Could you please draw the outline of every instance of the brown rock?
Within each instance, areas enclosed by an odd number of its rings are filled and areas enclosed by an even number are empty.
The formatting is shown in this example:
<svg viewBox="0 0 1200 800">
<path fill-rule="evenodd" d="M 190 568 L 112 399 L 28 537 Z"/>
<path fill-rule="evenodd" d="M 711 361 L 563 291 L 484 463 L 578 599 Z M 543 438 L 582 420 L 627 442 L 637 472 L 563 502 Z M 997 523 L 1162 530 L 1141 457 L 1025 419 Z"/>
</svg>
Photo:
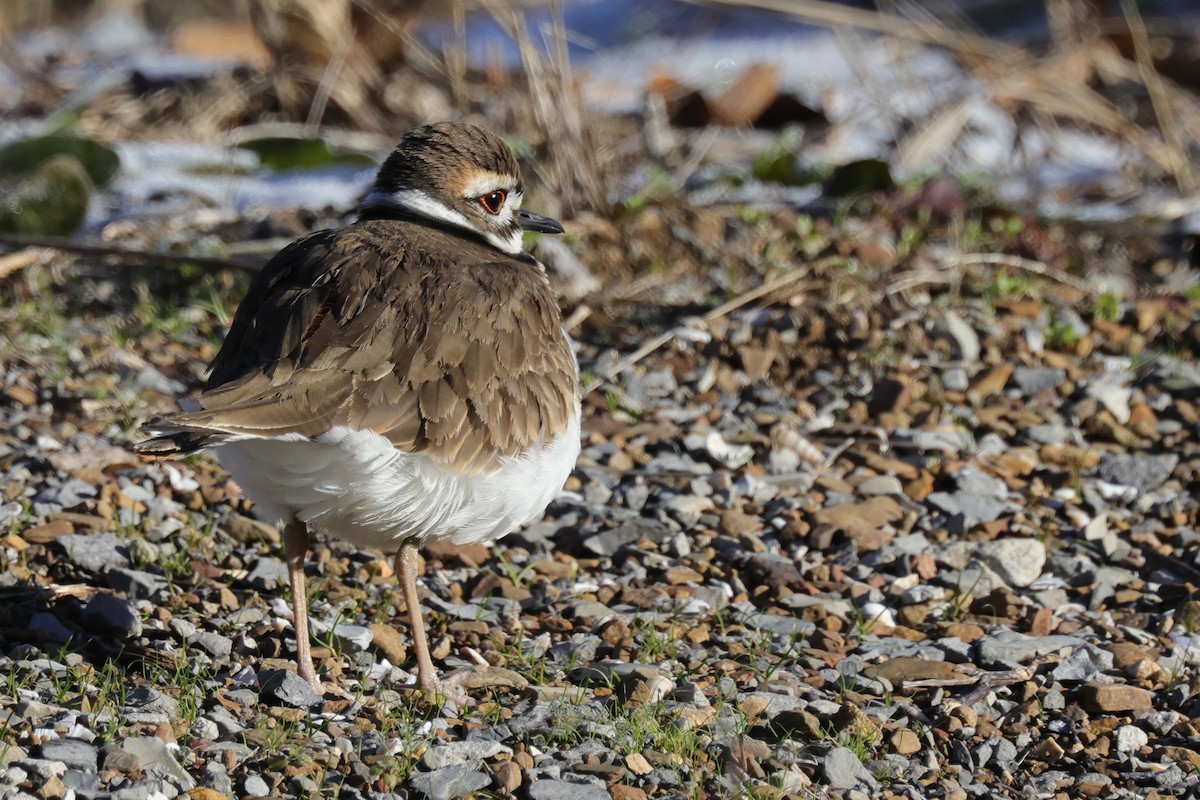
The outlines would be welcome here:
<svg viewBox="0 0 1200 800">
<path fill-rule="evenodd" d="M 917 753 L 921 748 L 920 740 L 916 733 L 906 728 L 902 728 L 892 732 L 888 738 L 889 745 L 893 751 L 902 756 L 908 756 Z"/>
<path fill-rule="evenodd" d="M 823 726 L 819 718 L 805 709 L 794 709 L 781 712 L 772 719 L 770 724 L 773 729 L 789 732 L 805 739 L 819 739 L 823 737 Z"/>
<path fill-rule="evenodd" d="M 769 107 L 779 94 L 778 79 L 778 66 L 764 63 L 753 63 L 740 73 L 738 77 L 718 96 L 709 103 L 715 121 L 727 125 L 738 126 L 751 124 Z"/>
<path fill-rule="evenodd" d="M 828 524 L 839 530 L 846 531 L 852 528 L 869 531 L 902 518 L 904 513 L 898 502 L 889 496 L 877 496 L 860 503 L 839 504 L 821 509 L 813 514 L 813 519 L 816 524 Z"/>
<path fill-rule="evenodd" d="M 703 583 L 704 579 L 703 575 L 690 567 L 684 566 L 674 566 L 668 568 L 665 572 L 665 579 L 668 584 L 673 585 L 679 585 L 691 583 Z"/>
<path fill-rule="evenodd" d="M 1105 647 L 1113 656 L 1113 664 L 1115 669 L 1124 669 L 1146 658 L 1153 658 L 1156 654 L 1153 649 L 1131 642 L 1114 642 Z"/>
<path fill-rule="evenodd" d="M 967 397 L 973 404 L 977 405 L 1003 390 L 1014 370 L 1014 365 L 1007 363 L 999 365 L 976 377 L 971 383 L 967 392 Z"/>
<path fill-rule="evenodd" d="M 432 542 L 423 546 L 424 554 L 426 558 L 431 560 L 435 559 L 447 564 L 459 564 L 466 567 L 475 568 L 486 562 L 490 554 L 490 549 L 485 545 L 478 543 L 462 545 L 445 540 Z"/>
<path fill-rule="evenodd" d="M 733 537 L 738 537 L 744 534 L 760 532 L 764 527 L 760 517 L 745 513 L 737 509 L 724 509 L 720 515 L 720 528 L 722 532 Z"/>
<path fill-rule="evenodd" d="M 234 514 L 223 523 L 224 530 L 240 543 L 249 544 L 262 541 L 276 543 L 280 542 L 280 534 L 277 527 L 240 514 Z"/>
<path fill-rule="evenodd" d="M 654 769 L 642 754 L 636 752 L 628 755 L 625 759 L 625 763 L 627 768 L 636 775 L 641 776 L 648 774 Z"/>
<path fill-rule="evenodd" d="M 962 674 L 954 669 L 953 665 L 944 661 L 936 661 L 915 657 L 898 657 L 882 663 L 869 665 L 862 672 L 870 678 L 886 678 L 895 687 L 899 688 L 904 681 L 938 679 L 961 678 Z"/>
<path fill-rule="evenodd" d="M 1050 737 L 1044 739 L 1035 746 L 1031 752 L 1031 754 L 1034 759 L 1048 763 L 1054 763 L 1060 760 L 1066 752 L 1064 750 L 1055 738 Z"/>
<path fill-rule="evenodd" d="M 501 763 L 495 768 L 494 775 L 496 781 L 500 789 L 512 794 L 515 790 L 521 786 L 522 780 L 522 772 L 520 767 L 513 761 L 506 761 Z"/>
<path fill-rule="evenodd" d="M 590 763 L 585 762 L 572 767 L 572 771 L 579 773 L 594 775 L 604 780 L 606 784 L 614 784 L 624 779 L 627 772 L 626 768 L 616 764 Z"/>
<path fill-rule="evenodd" d="M 371 646 L 395 666 L 403 665 L 407 660 L 407 649 L 403 638 L 395 628 L 390 625 L 382 623 L 373 623 L 367 626 L 373 635 Z"/>
<path fill-rule="evenodd" d="M 623 784 L 617 784 L 609 787 L 609 790 L 612 800 L 646 800 L 648 796 L 643 789 Z"/>
<path fill-rule="evenodd" d="M 769 375 L 770 369 L 778 356 L 778 348 L 770 347 L 762 347 L 751 345 L 744 345 L 736 348 L 744 372 L 751 382 L 756 382 L 765 378 Z"/>
<path fill-rule="evenodd" d="M 67 787 L 57 775 L 52 775 L 45 780 L 39 788 L 39 796 L 48 800 L 53 800 L 64 797 L 67 792 Z"/>
<path fill-rule="evenodd" d="M 74 529 L 72 525 L 65 520 L 59 519 L 26 530 L 22 535 L 25 542 L 32 544 L 45 544 L 72 533 Z"/>
<path fill-rule="evenodd" d="M 1037 611 L 1031 624 L 1030 629 L 1031 636 L 1046 636 L 1053 630 L 1054 610 L 1047 607 L 1043 607 Z"/>
<path fill-rule="evenodd" d="M 748 587 L 765 586 L 775 592 L 784 587 L 801 583 L 803 579 L 797 567 L 794 562 L 777 556 L 762 554 L 757 554 L 748 558 L 742 569 L 742 578 Z"/>
<path fill-rule="evenodd" d="M 469 691 L 487 688 L 505 688 L 523 690 L 529 685 L 529 681 L 521 675 L 511 670 L 501 667 L 488 665 L 474 667 L 472 671 L 459 683 L 462 688 Z"/>
<path fill-rule="evenodd" d="M 915 501 L 921 501 L 934 491 L 934 479 L 931 473 L 925 470 L 921 470 L 918 476 L 912 480 L 905 483 L 903 489 L 906 496 Z"/>
<path fill-rule="evenodd" d="M 1127 685 L 1090 683 L 1081 688 L 1079 698 L 1084 708 L 1092 712 L 1119 712 L 1149 710 L 1153 707 L 1151 694 L 1145 689 Z"/>
<path fill-rule="evenodd" d="M 9 399 L 18 405 L 34 405 L 37 401 L 37 394 L 33 390 L 21 385 L 11 385 L 4 390 Z"/>
<path fill-rule="evenodd" d="M 944 632 L 944 636 L 949 637 L 957 638 L 967 643 L 974 642 L 983 636 L 984 632 L 983 628 L 978 625 L 970 623 L 951 623 L 945 626 Z"/>
</svg>

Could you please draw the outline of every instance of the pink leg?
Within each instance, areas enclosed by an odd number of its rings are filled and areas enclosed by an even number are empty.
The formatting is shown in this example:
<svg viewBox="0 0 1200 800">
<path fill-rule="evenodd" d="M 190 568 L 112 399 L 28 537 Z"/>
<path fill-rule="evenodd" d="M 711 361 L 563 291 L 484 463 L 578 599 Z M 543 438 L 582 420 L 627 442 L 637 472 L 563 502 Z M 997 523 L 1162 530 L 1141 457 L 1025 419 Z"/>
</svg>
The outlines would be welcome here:
<svg viewBox="0 0 1200 800">
<path fill-rule="evenodd" d="M 284 529 L 284 541 L 285 557 L 290 580 L 296 641 L 296 657 L 298 674 L 316 690 L 321 691 L 312 660 L 307 616 L 308 612 L 304 568 L 308 547 L 308 535 L 305 523 L 293 519 Z"/>
</svg>

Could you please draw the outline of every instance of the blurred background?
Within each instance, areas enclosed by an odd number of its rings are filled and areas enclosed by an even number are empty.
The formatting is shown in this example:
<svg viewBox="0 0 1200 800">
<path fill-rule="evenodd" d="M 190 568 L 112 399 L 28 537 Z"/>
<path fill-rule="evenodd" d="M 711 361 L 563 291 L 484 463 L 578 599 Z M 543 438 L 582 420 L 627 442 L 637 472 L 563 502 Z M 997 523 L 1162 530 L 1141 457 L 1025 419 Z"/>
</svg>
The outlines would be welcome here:
<svg viewBox="0 0 1200 800">
<path fill-rule="evenodd" d="M 996 198 L 1054 216 L 1119 221 L 1137 215 L 1180 221 L 1182 234 L 1194 233 L 1200 68 L 1196 4 L 1182 0 L 961 0 L 837 3 L 820 0 L 612 0 L 558 4 L 400 0 L 269 0 L 226 2 L 147 0 L 6 0 L 0 3 L 0 177 L 32 199 L 49 191 L 28 176 L 71 147 L 42 178 L 63 186 L 82 185 L 73 158 L 100 192 L 38 212 L 36 199 L 9 203 L 0 230 L 62 235 L 103 226 L 127 214 L 184 213 L 200 204 L 234 208 L 352 209 L 378 160 L 406 129 L 424 121 L 473 116 L 505 133 L 536 170 L 541 207 L 555 214 L 599 213 L 685 191 L 699 205 L 734 200 L 802 207 L 937 174 L 965 183 L 986 183 Z"/>
</svg>

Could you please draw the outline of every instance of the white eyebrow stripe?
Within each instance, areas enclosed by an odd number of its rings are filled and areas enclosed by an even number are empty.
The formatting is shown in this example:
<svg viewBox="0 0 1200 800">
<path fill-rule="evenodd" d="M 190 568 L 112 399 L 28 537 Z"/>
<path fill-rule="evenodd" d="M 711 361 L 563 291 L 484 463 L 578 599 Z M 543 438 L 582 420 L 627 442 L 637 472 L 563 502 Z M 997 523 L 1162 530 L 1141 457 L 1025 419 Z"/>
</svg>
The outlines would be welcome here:
<svg viewBox="0 0 1200 800">
<path fill-rule="evenodd" d="M 515 182 L 512 176 L 505 176 L 489 170 L 482 170 L 475 173 L 464 185 L 462 193 L 464 198 L 475 198 L 480 197 L 495 190 L 510 186 Z"/>
<path fill-rule="evenodd" d="M 397 207 L 410 211 L 426 218 L 451 224 L 482 236 L 500 250 L 511 255 L 518 255 L 523 253 L 522 229 L 516 227 L 508 236 L 502 236 L 490 231 L 483 231 L 474 226 L 465 216 L 434 199 L 424 192 L 416 189 L 401 189 L 389 192 L 374 188 L 364 200 L 361 207 L 363 211 L 375 207 Z M 506 205 L 505 209 L 511 218 L 512 211 Z"/>
</svg>

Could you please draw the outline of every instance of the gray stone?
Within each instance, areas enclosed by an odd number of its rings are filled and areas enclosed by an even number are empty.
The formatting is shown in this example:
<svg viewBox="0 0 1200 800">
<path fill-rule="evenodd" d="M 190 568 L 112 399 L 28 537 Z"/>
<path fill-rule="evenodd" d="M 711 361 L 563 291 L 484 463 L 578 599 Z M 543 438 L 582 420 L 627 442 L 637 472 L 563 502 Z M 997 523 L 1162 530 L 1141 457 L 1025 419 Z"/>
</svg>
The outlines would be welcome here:
<svg viewBox="0 0 1200 800">
<path fill-rule="evenodd" d="M 603 788 L 594 784 L 579 782 L 571 782 L 559 780 L 537 780 L 529 785 L 528 796 L 532 800 L 611 800 L 609 793 Z"/>
<path fill-rule="evenodd" d="M 1161 486 L 1170 476 L 1178 464 L 1179 457 L 1172 453 L 1156 455 L 1134 455 L 1123 453 L 1105 453 L 1097 469 L 1097 474 L 1102 480 L 1112 483 L 1135 487 L 1142 492 L 1148 492 Z"/>
<path fill-rule="evenodd" d="M 76 478 L 70 478 L 59 485 L 44 489 L 35 496 L 34 503 L 59 506 L 56 510 L 72 509 L 79 506 L 97 495 L 97 488 L 91 484 Z"/>
<path fill-rule="evenodd" d="M 126 707 L 138 710 L 143 713 L 156 714 L 161 714 L 172 720 L 177 719 L 181 716 L 180 708 L 177 700 L 153 688 L 144 686 L 131 689 L 126 696 Z"/>
<path fill-rule="evenodd" d="M 62 761 L 39 758 L 27 758 L 14 762 L 15 765 L 45 781 L 52 777 L 61 777 L 67 770 L 66 764 Z"/>
<path fill-rule="evenodd" d="M 50 739 L 41 744 L 41 755 L 43 759 L 62 762 L 70 769 L 92 772 L 97 772 L 98 756 L 96 747 L 89 743 L 78 739 Z"/>
<path fill-rule="evenodd" d="M 598 533 L 584 540 L 583 548 L 599 556 L 612 556 L 624 545 L 631 544 L 643 536 L 660 543 L 665 537 L 667 532 L 662 523 L 652 519 L 635 519 Z"/>
<path fill-rule="evenodd" d="M 140 570 L 121 567 L 113 567 L 106 573 L 107 584 L 116 591 L 126 594 L 129 600 L 133 601 L 145 599 L 155 603 L 167 599 L 169 592 L 169 585 L 166 579 L 162 576 Z"/>
<path fill-rule="evenodd" d="M 178 789 L 168 781 L 155 777 L 125 785 L 111 793 L 112 800 L 159 800 L 177 797 L 179 793 Z"/>
<path fill-rule="evenodd" d="M 62 547 L 68 558 L 73 564 L 87 571 L 98 573 L 110 568 L 129 566 L 127 545 L 113 533 L 103 533 L 96 535 L 69 534 L 56 540 L 56 544 Z"/>
<path fill-rule="evenodd" d="M 369 647 L 373 639 L 373 635 L 370 629 L 364 626 L 347 624 L 335 625 L 332 632 L 343 652 L 350 654 L 355 654 L 363 652 Z"/>
<path fill-rule="evenodd" d="M 285 669 L 275 669 L 258 672 L 258 682 L 263 696 L 296 707 L 312 707 L 320 704 L 324 698 L 295 672 Z"/>
<path fill-rule="evenodd" d="M 980 543 L 976 549 L 975 556 L 994 571 L 1010 586 L 1027 587 L 1041 575 L 1045 565 L 1047 556 L 1044 544 L 1036 539 L 1030 538 L 1002 538 L 991 541 Z"/>
<path fill-rule="evenodd" d="M 123 638 L 139 637 L 142 632 L 142 622 L 130 603 L 107 593 L 97 591 L 88 602 L 81 616 L 81 621 L 91 631 Z"/>
<path fill-rule="evenodd" d="M 188 640 L 216 658 L 226 658 L 232 653 L 233 642 L 229 637 L 210 631 L 200 631 Z"/>
<path fill-rule="evenodd" d="M 68 628 L 51 612 L 44 611 L 32 614 L 28 626 L 29 631 L 36 634 L 45 641 L 55 643 L 65 643 L 73 636 L 72 631 Z"/>
<path fill-rule="evenodd" d="M 826 782 L 834 789 L 849 789 L 862 788 L 873 791 L 879 786 L 876 780 L 852 751 L 844 747 L 834 747 L 825 757 L 822 765 Z"/>
<path fill-rule="evenodd" d="M 1066 378 L 1065 371 L 1058 368 L 1017 366 L 1013 373 L 1012 379 L 1024 396 L 1028 396 L 1043 390 L 1057 388 Z"/>
<path fill-rule="evenodd" d="M 1005 492 L 1001 481 L 1001 491 L 995 491 L 996 487 L 988 485 L 982 491 L 974 486 L 982 481 L 964 481 L 960 479 L 959 489 L 953 492 L 934 492 L 927 497 L 928 501 L 949 515 L 962 515 L 964 528 L 969 528 L 976 524 L 989 522 L 995 520 L 1004 512 L 1006 505 L 1003 499 Z M 974 471 L 965 468 L 962 472 Z"/>
<path fill-rule="evenodd" d="M 1025 430 L 1025 435 L 1029 440 L 1041 444 L 1055 445 L 1065 443 L 1070 435 L 1070 431 L 1060 423 L 1046 423 L 1031 426 Z"/>
<path fill-rule="evenodd" d="M 93 792 L 99 788 L 99 775 L 94 771 L 86 771 L 75 768 L 66 771 L 61 777 L 64 786 L 76 792 L 77 798 L 82 793 L 88 793 Z"/>
<path fill-rule="evenodd" d="M 950 367 L 945 370 L 942 375 L 942 382 L 945 389 L 949 391 L 960 392 L 965 392 L 969 387 L 969 377 L 967 371 L 960 367 Z"/>
<path fill-rule="evenodd" d="M 256 774 L 251 774 L 243 781 L 243 792 L 246 796 L 257 797 L 262 797 L 267 796 L 270 792 L 270 788 L 264 779 Z"/>
<path fill-rule="evenodd" d="M 511 749 L 497 741 L 483 740 L 467 740 L 450 742 L 433 746 L 426 751 L 422 760 L 425 766 L 432 770 L 484 760 L 502 753 L 512 753 Z"/>
<path fill-rule="evenodd" d="M 1102 676 L 1103 672 L 1095 663 L 1089 650 L 1085 648 L 1079 648 L 1055 667 L 1051 674 L 1052 679 L 1057 681 L 1082 682 L 1097 680 L 1103 680 Z"/>
<path fill-rule="evenodd" d="M 1112 669 L 1112 654 L 1100 649 L 1077 637 L 1065 635 L 1027 636 L 1010 629 L 1000 628 L 983 636 L 975 643 L 980 663 L 986 667 L 1001 665 L 1019 665 L 1042 655 L 1068 650 L 1073 651 L 1080 648 L 1086 648 L 1095 664 L 1102 670 Z"/>
<path fill-rule="evenodd" d="M 492 781 L 490 776 L 482 771 L 465 765 L 453 765 L 425 773 L 420 773 L 412 776 L 411 785 L 431 800 L 449 800 L 470 795 L 490 785 Z"/>
<path fill-rule="evenodd" d="M 255 562 L 246 578 L 246 582 L 253 588 L 263 591 L 271 591 L 288 585 L 289 579 L 286 565 L 282 560 L 271 557 L 260 557 Z"/>
<path fill-rule="evenodd" d="M 1123 753 L 1137 753 L 1141 748 L 1149 743 L 1149 738 L 1146 732 L 1134 725 L 1123 725 L 1115 730 L 1115 740 L 1117 751 Z"/>
<path fill-rule="evenodd" d="M 120 743 L 121 749 L 137 758 L 143 771 L 148 775 L 172 782 L 186 791 L 195 787 L 195 780 L 184 769 L 164 741 L 155 736 L 128 737 Z"/>
</svg>

